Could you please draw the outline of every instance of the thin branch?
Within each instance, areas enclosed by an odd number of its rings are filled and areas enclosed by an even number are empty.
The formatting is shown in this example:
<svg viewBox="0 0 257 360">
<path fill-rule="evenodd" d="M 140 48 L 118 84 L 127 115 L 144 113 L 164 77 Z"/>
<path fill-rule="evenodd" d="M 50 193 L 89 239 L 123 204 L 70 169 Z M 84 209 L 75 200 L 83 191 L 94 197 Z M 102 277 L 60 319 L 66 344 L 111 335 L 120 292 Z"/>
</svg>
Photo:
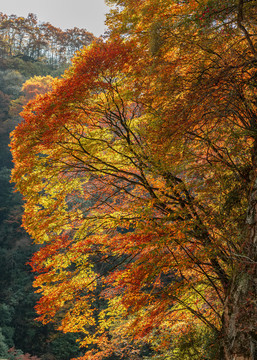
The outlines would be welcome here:
<svg viewBox="0 0 257 360">
<path fill-rule="evenodd" d="M 251 39 L 250 35 L 243 24 L 242 23 L 244 19 L 243 11 L 244 1 L 245 0 L 239 0 L 238 3 L 238 9 L 237 24 L 239 28 L 243 33 L 244 34 L 247 41 L 251 50 L 251 51 L 256 59 L 257 61 L 257 52 Z"/>
</svg>

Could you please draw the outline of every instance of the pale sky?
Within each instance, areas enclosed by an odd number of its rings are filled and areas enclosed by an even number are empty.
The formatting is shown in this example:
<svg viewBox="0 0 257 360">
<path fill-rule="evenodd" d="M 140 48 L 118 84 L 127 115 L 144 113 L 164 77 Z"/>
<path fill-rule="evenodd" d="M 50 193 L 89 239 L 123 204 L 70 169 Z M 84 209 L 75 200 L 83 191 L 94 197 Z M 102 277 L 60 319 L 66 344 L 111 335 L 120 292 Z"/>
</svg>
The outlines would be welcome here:
<svg viewBox="0 0 257 360">
<path fill-rule="evenodd" d="M 50 22 L 53 26 L 58 27 L 64 30 L 72 27 L 84 28 L 88 31 L 93 33 L 96 37 L 102 35 L 106 29 L 104 25 L 105 15 L 110 8 L 105 4 L 104 0 L 0 0 L 0 12 L 9 15 L 13 14 L 19 16 L 27 17 L 28 13 L 32 13 L 36 14 L 39 22 Z"/>
</svg>

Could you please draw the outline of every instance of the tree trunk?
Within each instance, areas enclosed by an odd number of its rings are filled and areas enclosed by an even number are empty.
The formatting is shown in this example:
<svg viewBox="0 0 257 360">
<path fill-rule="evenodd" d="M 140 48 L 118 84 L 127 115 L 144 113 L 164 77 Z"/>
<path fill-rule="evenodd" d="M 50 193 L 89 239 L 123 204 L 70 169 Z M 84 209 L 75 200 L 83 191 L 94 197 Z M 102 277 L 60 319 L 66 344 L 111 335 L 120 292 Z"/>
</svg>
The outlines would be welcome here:
<svg viewBox="0 0 257 360">
<path fill-rule="evenodd" d="M 257 179 L 255 178 L 249 198 L 248 211 L 245 224 L 245 228 L 240 254 L 235 254 L 235 271 L 232 277 L 231 284 L 229 288 L 224 308 L 223 321 L 222 337 L 224 360 L 257 360 L 257 265 Z"/>
</svg>

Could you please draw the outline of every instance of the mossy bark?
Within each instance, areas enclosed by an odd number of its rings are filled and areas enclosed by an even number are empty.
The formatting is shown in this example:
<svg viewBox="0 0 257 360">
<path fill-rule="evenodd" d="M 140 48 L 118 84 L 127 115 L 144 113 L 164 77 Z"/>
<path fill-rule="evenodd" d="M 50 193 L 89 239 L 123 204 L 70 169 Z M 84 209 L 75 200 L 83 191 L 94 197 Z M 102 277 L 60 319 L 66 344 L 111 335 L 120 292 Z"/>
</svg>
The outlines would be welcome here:
<svg viewBox="0 0 257 360">
<path fill-rule="evenodd" d="M 224 307 L 222 336 L 223 352 L 224 360 L 257 360 L 257 180 L 255 178 L 249 198 L 248 211 L 246 219 L 242 244 L 240 253 L 235 254 L 237 261 L 235 261 L 235 271 L 231 281 L 231 285 L 229 288 Z"/>
</svg>

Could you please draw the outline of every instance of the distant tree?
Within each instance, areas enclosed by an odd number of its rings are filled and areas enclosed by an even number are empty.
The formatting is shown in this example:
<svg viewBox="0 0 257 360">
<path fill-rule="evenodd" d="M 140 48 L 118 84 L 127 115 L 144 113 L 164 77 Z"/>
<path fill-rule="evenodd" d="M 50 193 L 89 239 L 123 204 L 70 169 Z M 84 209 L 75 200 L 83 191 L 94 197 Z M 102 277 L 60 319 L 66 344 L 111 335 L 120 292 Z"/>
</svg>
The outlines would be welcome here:
<svg viewBox="0 0 257 360">
<path fill-rule="evenodd" d="M 3 93 L 0 89 L 0 124 L 8 118 L 8 114 L 10 102 L 10 98 L 7 94 Z"/>
<path fill-rule="evenodd" d="M 5 337 L 3 336 L 2 331 L 0 328 L 0 356 L 3 358 L 7 358 L 8 354 L 8 345 L 6 343 Z"/>
<path fill-rule="evenodd" d="M 44 77 L 42 76 L 35 76 L 29 79 L 22 85 L 21 92 L 22 95 L 11 102 L 10 110 L 9 111 L 10 115 L 13 119 L 13 120 L 18 117 L 19 119 L 19 114 L 23 109 L 23 108 L 30 100 L 34 99 L 37 95 L 46 93 L 52 89 L 52 84 L 54 80 L 54 78 L 49 75 Z"/>
</svg>

